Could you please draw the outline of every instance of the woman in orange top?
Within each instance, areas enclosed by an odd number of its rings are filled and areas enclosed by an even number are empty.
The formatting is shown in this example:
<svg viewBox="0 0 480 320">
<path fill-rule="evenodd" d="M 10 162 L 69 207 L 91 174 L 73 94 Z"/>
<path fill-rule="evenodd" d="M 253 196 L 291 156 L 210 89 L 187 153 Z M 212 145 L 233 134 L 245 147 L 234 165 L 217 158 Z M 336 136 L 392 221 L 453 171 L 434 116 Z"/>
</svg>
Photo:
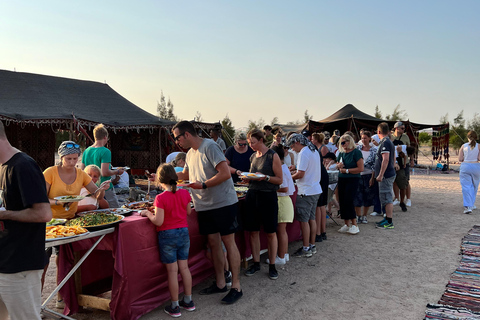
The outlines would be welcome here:
<svg viewBox="0 0 480 320">
<path fill-rule="evenodd" d="M 59 146 L 58 153 L 61 158 L 60 164 L 48 168 L 44 171 L 44 175 L 46 182 L 47 194 L 52 208 L 53 218 L 61 219 L 64 218 L 69 219 L 74 218 L 77 211 L 78 202 L 74 202 L 70 203 L 60 202 L 54 199 L 56 197 L 69 195 L 74 196 L 79 196 L 83 186 L 91 193 L 95 193 L 103 189 L 108 189 L 110 183 L 104 183 L 98 188 L 87 173 L 76 167 L 77 162 L 81 153 L 79 145 L 72 141 L 65 141 Z"/>
</svg>

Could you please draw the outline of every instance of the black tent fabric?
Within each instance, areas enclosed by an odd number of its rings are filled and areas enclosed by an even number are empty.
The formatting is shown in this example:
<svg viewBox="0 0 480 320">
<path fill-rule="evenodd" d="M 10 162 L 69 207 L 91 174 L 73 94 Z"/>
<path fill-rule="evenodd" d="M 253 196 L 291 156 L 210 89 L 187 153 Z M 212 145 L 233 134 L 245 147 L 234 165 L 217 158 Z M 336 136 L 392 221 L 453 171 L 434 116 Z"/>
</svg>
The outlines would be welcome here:
<svg viewBox="0 0 480 320">
<path fill-rule="evenodd" d="M 0 116 L 4 119 L 27 123 L 59 123 L 72 120 L 73 116 L 82 124 L 89 124 L 104 123 L 107 127 L 118 128 L 148 128 L 173 125 L 174 122 L 161 119 L 141 109 L 123 97 L 106 84 L 97 82 L 72 79 L 37 74 L 0 70 Z"/>
</svg>

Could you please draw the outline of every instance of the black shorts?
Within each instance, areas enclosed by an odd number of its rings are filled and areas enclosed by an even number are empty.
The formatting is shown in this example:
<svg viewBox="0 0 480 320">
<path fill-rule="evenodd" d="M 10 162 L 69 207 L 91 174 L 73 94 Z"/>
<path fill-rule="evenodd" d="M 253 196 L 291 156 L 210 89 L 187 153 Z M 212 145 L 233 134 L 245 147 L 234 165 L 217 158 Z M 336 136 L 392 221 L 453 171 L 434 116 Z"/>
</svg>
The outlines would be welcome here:
<svg viewBox="0 0 480 320">
<path fill-rule="evenodd" d="M 245 199 L 245 207 L 243 211 L 243 226 L 246 231 L 260 231 L 262 225 L 265 233 L 274 233 L 277 231 L 278 219 L 278 200 L 276 191 L 268 191 L 248 190 Z"/>
<path fill-rule="evenodd" d="M 211 234 L 220 233 L 222 236 L 231 234 L 236 232 L 238 227 L 237 217 L 238 209 L 238 204 L 236 203 L 231 205 L 215 209 L 197 212 L 198 215 L 199 231 L 201 235 L 207 235 Z"/>
<path fill-rule="evenodd" d="M 325 177 L 322 175 L 320 183 L 322 189 L 322 193 L 320 195 L 319 199 L 317 203 L 317 207 L 319 207 L 326 206 L 328 202 L 328 191 L 329 179 L 327 174 Z"/>
</svg>

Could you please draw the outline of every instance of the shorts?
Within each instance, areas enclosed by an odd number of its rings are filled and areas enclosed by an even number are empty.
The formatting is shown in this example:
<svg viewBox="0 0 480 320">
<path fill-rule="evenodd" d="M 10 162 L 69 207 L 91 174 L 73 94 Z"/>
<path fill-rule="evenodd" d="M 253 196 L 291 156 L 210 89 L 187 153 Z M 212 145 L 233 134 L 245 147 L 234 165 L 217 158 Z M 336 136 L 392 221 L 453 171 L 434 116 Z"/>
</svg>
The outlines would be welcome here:
<svg viewBox="0 0 480 320">
<path fill-rule="evenodd" d="M 395 182 L 398 188 L 402 190 L 404 190 L 406 189 L 408 185 L 408 181 L 405 174 L 405 169 L 401 169 L 397 171 L 396 170 L 396 175 Z"/>
<path fill-rule="evenodd" d="M 405 169 L 405 175 L 407 179 L 407 181 L 410 181 L 410 163 L 408 163 L 405 168 L 404 171 Z"/>
<path fill-rule="evenodd" d="M 189 249 L 190 247 L 190 242 L 188 228 L 178 228 L 176 229 L 172 229 L 160 231 L 158 233 L 158 238 L 160 257 L 161 262 L 165 264 L 175 263 L 178 260 L 188 260 Z"/>
<path fill-rule="evenodd" d="M 307 222 L 310 220 L 315 220 L 316 207 L 320 194 L 314 195 L 297 195 L 296 207 L 297 213 L 296 220 L 303 222 Z"/>
<path fill-rule="evenodd" d="M 290 197 L 291 196 L 278 196 L 278 223 L 291 223 L 293 222 L 294 214 L 294 210 L 293 203 Z"/>
<path fill-rule="evenodd" d="M 242 215 L 245 231 L 260 231 L 262 225 L 265 233 L 274 233 L 277 231 L 278 219 L 278 200 L 276 191 L 266 191 L 252 190 L 248 189 L 245 200 L 245 208 Z"/>
<path fill-rule="evenodd" d="M 328 175 L 325 175 L 325 177 L 322 175 L 320 183 L 322 189 L 322 193 L 320 195 L 319 199 L 317 203 L 317 207 L 319 207 L 326 206 L 328 203 L 328 192 L 327 192 L 329 184 L 329 179 Z"/>
<path fill-rule="evenodd" d="M 236 203 L 231 205 L 223 207 L 210 210 L 202 211 L 197 212 L 198 215 L 199 231 L 201 235 L 206 235 L 218 233 L 223 236 L 231 234 L 236 232 L 238 228 L 237 216 L 238 210 L 238 204 Z"/>
<path fill-rule="evenodd" d="M 379 196 L 382 207 L 388 204 L 393 203 L 394 194 L 393 193 L 393 183 L 395 179 L 395 176 L 393 176 L 389 178 L 385 178 L 380 182 L 379 183 Z"/>
<path fill-rule="evenodd" d="M 354 206 L 357 207 L 369 207 L 373 205 L 374 201 L 375 191 L 379 191 L 374 188 L 373 184 L 372 187 L 369 186 L 370 180 L 372 176 L 371 174 L 367 174 L 365 175 L 361 175 L 361 177 L 359 183 L 357 192 L 354 199 Z"/>
</svg>

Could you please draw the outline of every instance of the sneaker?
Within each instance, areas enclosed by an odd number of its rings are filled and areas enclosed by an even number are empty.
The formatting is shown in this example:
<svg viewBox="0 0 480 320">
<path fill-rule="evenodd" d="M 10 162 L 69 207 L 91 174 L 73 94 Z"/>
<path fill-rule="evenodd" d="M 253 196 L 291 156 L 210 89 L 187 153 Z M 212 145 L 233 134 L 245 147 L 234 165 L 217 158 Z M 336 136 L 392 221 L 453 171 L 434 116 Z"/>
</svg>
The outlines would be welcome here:
<svg viewBox="0 0 480 320">
<path fill-rule="evenodd" d="M 407 207 L 406 207 L 405 203 L 401 202 L 400 205 L 402 211 L 405 212 L 407 211 Z"/>
<path fill-rule="evenodd" d="M 366 216 L 363 216 L 362 223 L 364 224 L 368 224 L 368 221 Z"/>
<path fill-rule="evenodd" d="M 288 262 L 289 260 L 289 255 L 287 252 L 284 256 L 285 261 Z"/>
<path fill-rule="evenodd" d="M 221 303 L 226 304 L 232 304 L 239 300 L 243 295 L 243 291 L 237 291 L 239 290 L 235 288 L 231 288 L 229 292 L 221 301 Z"/>
<path fill-rule="evenodd" d="M 316 235 L 315 240 L 315 242 L 322 242 L 323 240 L 324 239 L 320 236 L 322 235 Z"/>
<path fill-rule="evenodd" d="M 217 287 L 215 280 L 211 286 L 201 290 L 199 293 L 201 295 L 208 295 L 212 294 L 219 293 L 227 292 L 227 287 L 225 284 L 224 288 L 219 288 Z"/>
<path fill-rule="evenodd" d="M 232 273 L 230 271 L 226 270 L 225 269 L 224 274 L 225 278 L 226 286 L 231 286 L 232 284 Z"/>
<path fill-rule="evenodd" d="M 383 219 L 383 220 L 377 223 L 376 222 L 376 227 L 382 227 L 383 225 L 388 223 L 387 219 Z"/>
<path fill-rule="evenodd" d="M 269 277 L 271 280 L 275 280 L 278 279 L 278 274 L 277 270 L 273 268 L 274 269 L 269 269 Z"/>
<path fill-rule="evenodd" d="M 411 200 L 409 199 L 407 199 L 406 204 L 407 207 L 411 207 Z"/>
<path fill-rule="evenodd" d="M 55 304 L 56 308 L 63 309 L 65 308 L 65 304 L 63 300 L 63 299 L 61 300 L 57 300 Z"/>
<path fill-rule="evenodd" d="M 253 263 L 250 267 L 245 270 L 244 274 L 247 276 L 252 276 L 256 273 L 260 271 L 260 266 L 258 266 L 254 264 Z"/>
<path fill-rule="evenodd" d="M 395 205 L 399 205 L 400 203 L 401 202 L 397 199 L 394 199 L 393 203 L 394 207 Z"/>
<path fill-rule="evenodd" d="M 292 255 L 295 257 L 311 257 L 313 255 L 311 250 L 309 247 L 308 250 L 304 250 L 303 247 L 301 247 Z"/>
<path fill-rule="evenodd" d="M 464 207 L 464 212 L 462 213 L 468 214 L 472 213 L 472 211 L 471 207 Z"/>
<path fill-rule="evenodd" d="M 316 254 L 317 252 L 316 245 L 312 245 L 311 244 L 310 249 L 312 253 L 312 254 Z"/>
<path fill-rule="evenodd" d="M 346 225 L 345 225 L 339 229 L 338 232 L 342 233 L 346 233 L 349 229 L 350 228 Z"/>
<path fill-rule="evenodd" d="M 379 228 L 384 229 L 394 229 L 394 227 L 393 223 L 389 223 L 385 224 L 381 227 Z"/>
<path fill-rule="evenodd" d="M 356 221 L 357 219 L 357 224 L 361 223 L 362 219 L 362 217 L 361 216 L 357 216 Z"/>
<path fill-rule="evenodd" d="M 284 259 L 283 257 L 283 259 L 277 256 L 276 256 L 275 260 L 275 264 L 283 265 L 286 264 L 286 254 Z M 270 264 L 270 260 L 267 258 L 265 262 L 267 263 L 265 264 Z"/>
<path fill-rule="evenodd" d="M 176 318 L 181 316 L 180 308 L 181 307 L 177 306 L 174 308 L 173 309 L 171 305 L 169 305 L 164 308 L 165 313 L 169 314 L 171 316 Z"/>
<path fill-rule="evenodd" d="M 373 212 L 369 215 L 374 216 L 381 216 L 382 214 L 383 213 L 378 213 L 374 211 L 375 212 Z"/>
<path fill-rule="evenodd" d="M 327 240 L 327 236 L 326 233 L 323 233 L 321 234 L 322 240 Z"/>
<path fill-rule="evenodd" d="M 194 311 L 196 309 L 193 300 L 192 300 L 188 303 L 186 303 L 183 299 L 179 302 L 179 306 L 189 312 Z"/>
<path fill-rule="evenodd" d="M 477 208 L 478 207 L 474 206 L 470 208 L 473 210 L 477 210 Z"/>
<path fill-rule="evenodd" d="M 353 225 L 352 225 L 347 232 L 347 233 L 352 234 L 358 234 L 360 230 L 359 229 L 357 226 Z"/>
</svg>

